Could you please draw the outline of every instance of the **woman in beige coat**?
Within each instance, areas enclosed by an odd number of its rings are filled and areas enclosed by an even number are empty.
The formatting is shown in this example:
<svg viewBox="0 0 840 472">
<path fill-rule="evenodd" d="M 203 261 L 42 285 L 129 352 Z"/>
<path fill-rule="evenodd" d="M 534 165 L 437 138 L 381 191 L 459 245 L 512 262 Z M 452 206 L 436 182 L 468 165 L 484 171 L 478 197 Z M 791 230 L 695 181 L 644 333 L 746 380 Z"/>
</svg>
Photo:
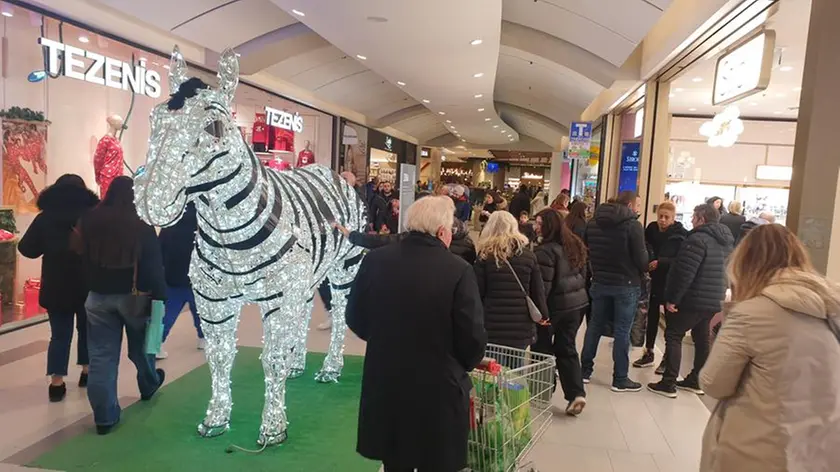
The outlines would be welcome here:
<svg viewBox="0 0 840 472">
<path fill-rule="evenodd" d="M 733 302 L 727 307 L 725 319 L 699 380 L 706 394 L 720 400 L 710 419 L 705 432 L 700 471 L 705 472 L 825 472 L 840 470 L 840 332 L 833 315 L 840 313 L 840 289 L 814 271 L 804 248 L 795 235 L 781 225 L 763 225 L 752 230 L 731 256 L 729 275 L 733 288 Z"/>
</svg>

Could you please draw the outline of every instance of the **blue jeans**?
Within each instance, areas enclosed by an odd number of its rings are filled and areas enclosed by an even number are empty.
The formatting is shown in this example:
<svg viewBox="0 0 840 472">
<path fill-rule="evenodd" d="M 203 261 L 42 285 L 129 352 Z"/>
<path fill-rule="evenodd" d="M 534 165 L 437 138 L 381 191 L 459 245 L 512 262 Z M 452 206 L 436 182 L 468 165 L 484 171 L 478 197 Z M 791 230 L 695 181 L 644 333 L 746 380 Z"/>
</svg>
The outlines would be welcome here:
<svg viewBox="0 0 840 472">
<path fill-rule="evenodd" d="M 73 335 L 74 324 L 78 335 L 77 342 L 77 365 L 88 366 L 87 328 L 86 313 L 84 307 L 80 307 L 76 310 L 68 312 L 58 312 L 52 311 L 48 314 L 51 333 L 47 356 L 47 375 L 67 376 Z"/>
<path fill-rule="evenodd" d="M 613 374 L 613 384 L 628 380 L 630 340 L 630 333 L 635 315 L 640 294 L 640 286 L 609 286 L 593 283 L 590 292 L 592 299 L 592 317 L 587 327 L 582 355 L 582 368 L 584 378 L 589 377 L 593 371 L 599 342 L 608 322 L 612 322 L 614 339 L 613 350 L 614 369 Z"/>
<path fill-rule="evenodd" d="M 138 317 L 131 314 L 131 295 L 107 295 L 90 292 L 86 304 L 88 319 L 88 346 L 90 358 L 89 377 L 87 390 L 89 401 L 93 410 L 95 423 L 100 426 L 110 426 L 119 422 L 121 410 L 117 399 L 117 382 L 122 344 L 123 328 L 126 334 L 128 347 L 128 356 L 137 369 L 137 382 L 142 397 L 151 397 L 160 386 L 160 378 L 155 369 L 155 355 L 146 355 L 144 344 L 148 317 Z"/>
<path fill-rule="evenodd" d="M 194 293 L 190 287 L 177 287 L 167 286 L 167 298 L 165 306 L 163 341 L 166 340 L 171 329 L 177 320 L 185 304 L 188 304 L 192 315 L 195 328 L 200 339 L 204 338 L 196 306 Z"/>
</svg>

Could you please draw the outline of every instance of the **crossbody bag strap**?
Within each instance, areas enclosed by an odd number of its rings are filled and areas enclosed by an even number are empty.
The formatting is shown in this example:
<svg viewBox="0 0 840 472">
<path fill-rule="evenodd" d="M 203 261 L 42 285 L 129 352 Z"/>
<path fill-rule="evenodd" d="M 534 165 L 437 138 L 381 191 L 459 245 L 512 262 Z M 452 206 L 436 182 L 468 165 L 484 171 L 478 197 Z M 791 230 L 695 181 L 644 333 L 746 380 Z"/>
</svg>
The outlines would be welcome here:
<svg viewBox="0 0 840 472">
<path fill-rule="evenodd" d="M 504 262 L 510 270 L 518 284 L 522 292 L 525 296 L 528 296 L 528 294 L 515 271 L 512 267 L 509 261 L 505 260 Z"/>
<path fill-rule="evenodd" d="M 826 322 L 829 328 L 834 335 L 838 342 L 840 343 L 840 325 L 839 325 L 836 317 L 830 314 L 828 314 L 826 318 Z"/>
</svg>

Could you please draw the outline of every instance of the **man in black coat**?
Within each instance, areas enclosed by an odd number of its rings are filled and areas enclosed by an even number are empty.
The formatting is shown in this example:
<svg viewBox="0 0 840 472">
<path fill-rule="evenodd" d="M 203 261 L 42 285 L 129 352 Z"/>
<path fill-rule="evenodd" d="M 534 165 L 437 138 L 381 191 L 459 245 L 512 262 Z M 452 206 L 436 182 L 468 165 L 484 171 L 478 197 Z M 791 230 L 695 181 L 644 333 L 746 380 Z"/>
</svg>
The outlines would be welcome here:
<svg viewBox="0 0 840 472">
<path fill-rule="evenodd" d="M 529 189 L 526 185 L 521 185 L 516 195 L 512 198 L 508 208 L 508 211 L 517 219 L 519 219 L 521 212 L 527 212 L 530 216 L 531 210 L 531 201 Z"/>
<path fill-rule="evenodd" d="M 671 398 L 677 398 L 677 388 L 701 394 L 698 376 L 708 356 L 710 347 L 710 322 L 714 315 L 721 311 L 727 285 L 725 271 L 726 261 L 733 248 L 734 240 L 730 230 L 719 222 L 720 214 L 711 204 L 704 204 L 695 207 L 692 222 L 694 229 L 690 232 L 669 272 L 665 290 L 666 312 L 666 347 L 665 358 L 666 366 L 662 381 L 648 385 L 648 389 L 658 394 Z M 681 363 L 682 341 L 687 331 L 691 331 L 695 346 L 694 369 L 681 381 L 677 381 Z"/>
<path fill-rule="evenodd" d="M 447 248 L 451 241 L 454 206 L 449 197 L 428 197 L 414 203 L 407 211 L 406 226 L 410 234 L 400 241 L 373 251 L 365 257 L 349 296 L 346 315 L 349 328 L 367 343 L 360 407 L 357 450 L 362 456 L 383 462 L 387 472 L 414 471 L 456 472 L 466 467 L 469 426 L 469 395 L 472 385 L 467 373 L 479 364 L 484 356 L 487 336 L 483 324 L 482 306 L 473 270 L 464 260 L 452 254 Z"/>
<path fill-rule="evenodd" d="M 585 242 L 589 248 L 592 273 L 592 286 L 590 292 L 592 299 L 592 318 L 587 327 L 582 357 L 583 382 L 588 383 L 594 368 L 594 363 L 600 339 L 610 321 L 614 327 L 613 359 L 614 363 L 612 390 L 616 392 L 640 392 L 642 385 L 628 378 L 629 365 L 630 333 L 640 295 L 643 276 L 648 270 L 648 254 L 644 240 L 644 231 L 637 219 L 638 196 L 633 192 L 622 192 L 614 203 L 603 204 L 598 207 L 592 220 L 588 223 L 585 235 Z"/>
</svg>

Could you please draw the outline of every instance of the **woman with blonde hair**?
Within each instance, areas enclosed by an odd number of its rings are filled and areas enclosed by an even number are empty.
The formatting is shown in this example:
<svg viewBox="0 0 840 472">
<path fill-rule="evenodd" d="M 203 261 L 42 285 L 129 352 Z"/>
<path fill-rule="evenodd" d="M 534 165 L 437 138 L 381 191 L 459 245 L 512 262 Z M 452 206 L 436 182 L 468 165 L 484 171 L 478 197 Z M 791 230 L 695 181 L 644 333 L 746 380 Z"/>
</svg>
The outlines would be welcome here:
<svg viewBox="0 0 840 472">
<path fill-rule="evenodd" d="M 792 232 L 780 225 L 770 224 L 754 228 L 732 254 L 728 272 L 732 288 L 732 302 L 725 308 L 725 320 L 699 379 L 706 394 L 720 400 L 709 420 L 704 437 L 700 471 L 707 472 L 752 471 L 772 472 L 837 470 L 840 459 L 840 328 L 835 317 L 840 310 L 840 288 L 815 271 L 803 245 Z"/>
<path fill-rule="evenodd" d="M 480 236 L 477 248 L 478 257 L 474 266 L 481 298 L 484 308 L 484 319 L 489 342 L 515 348 L 523 349 L 531 345 L 536 339 L 536 324 L 530 317 L 526 296 L 530 296 L 545 318 L 548 313 L 542 276 L 537 259 L 533 252 L 528 249 L 529 239 L 520 232 L 516 218 L 508 212 L 498 211 L 490 216 Z"/>
</svg>

